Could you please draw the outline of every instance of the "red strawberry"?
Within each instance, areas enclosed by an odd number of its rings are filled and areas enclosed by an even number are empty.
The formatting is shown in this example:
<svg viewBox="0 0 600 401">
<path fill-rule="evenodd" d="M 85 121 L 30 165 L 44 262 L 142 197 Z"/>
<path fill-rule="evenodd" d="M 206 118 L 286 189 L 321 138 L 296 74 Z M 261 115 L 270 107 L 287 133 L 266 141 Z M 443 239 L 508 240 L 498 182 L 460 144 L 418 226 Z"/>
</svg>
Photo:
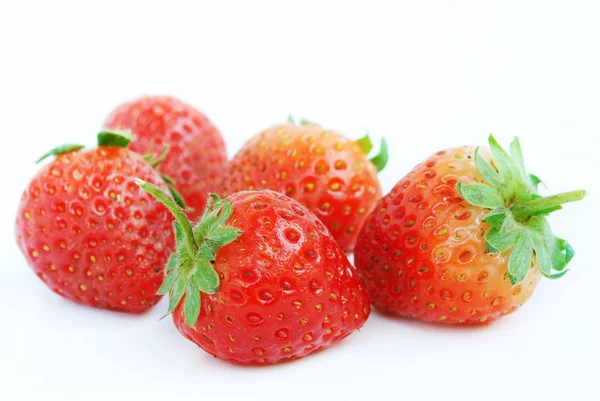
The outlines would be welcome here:
<svg viewBox="0 0 600 401">
<path fill-rule="evenodd" d="M 516 310 L 529 298 L 542 275 L 552 278 L 560 277 L 566 272 L 565 267 L 573 255 L 573 250 L 565 241 L 554 236 L 546 220 L 547 213 L 560 209 L 562 203 L 578 200 L 584 196 L 584 190 L 543 198 L 537 194 L 538 177 L 527 175 L 518 138 L 511 145 L 511 155 L 507 154 L 490 135 L 491 161 L 487 151 L 483 155 L 471 146 L 438 152 L 416 167 L 383 198 L 369 217 L 358 238 L 355 255 L 356 267 L 366 281 L 371 301 L 382 310 L 423 320 L 450 323 L 474 323 L 489 322 Z"/>
<path fill-rule="evenodd" d="M 215 182 L 222 177 L 227 159 L 225 145 L 219 131 L 201 112 L 175 98 L 162 96 L 144 97 L 122 105 L 112 112 L 105 122 L 105 127 L 112 129 L 128 129 L 134 133 L 134 140 L 130 143 L 129 148 L 141 154 L 153 153 L 158 155 L 167 147 L 167 153 L 163 162 L 157 167 L 159 171 L 174 180 L 174 185 L 183 197 L 192 217 L 199 217 L 203 211 L 209 192 L 215 191 Z"/>
<path fill-rule="evenodd" d="M 171 256 L 167 269 L 168 274 L 159 293 L 170 291 L 169 312 L 173 312 L 173 320 L 181 333 L 209 353 L 224 360 L 244 364 L 269 364 L 300 357 L 332 345 L 362 326 L 370 313 L 368 298 L 355 271 L 342 251 L 323 225 L 310 211 L 292 199 L 272 191 L 245 191 L 234 194 L 224 201 L 214 195 L 201 220 L 193 229 L 180 208 L 160 190 L 146 183 L 139 184 L 166 205 L 176 217 L 177 252 Z"/>
<path fill-rule="evenodd" d="M 372 148 L 368 136 L 358 141 L 354 142 L 339 134 L 309 123 L 298 125 L 289 123 L 275 126 L 263 131 L 248 141 L 229 164 L 223 194 L 244 190 L 263 189 L 275 190 L 295 199 L 307 207 L 320 218 L 336 240 L 346 252 L 352 252 L 360 227 L 381 196 L 381 189 L 377 177 L 377 171 L 383 169 L 387 161 L 387 146 L 383 140 L 381 153 L 370 161 L 365 156 Z"/>
<path fill-rule="evenodd" d="M 174 245 L 171 227 L 172 218 L 164 207 L 158 204 L 135 184 L 131 176 L 140 177 L 165 189 L 161 176 L 138 154 L 124 148 L 129 140 L 121 135 L 105 132 L 98 135 L 98 148 L 78 151 L 82 146 L 68 145 L 54 149 L 43 157 L 56 154 L 57 158 L 41 169 L 29 184 L 21 199 L 16 220 L 16 234 L 18 245 L 36 274 L 55 292 L 74 301 L 98 307 L 138 312 L 148 309 L 158 301 L 157 290 L 163 282 L 163 268 Z"/>
</svg>

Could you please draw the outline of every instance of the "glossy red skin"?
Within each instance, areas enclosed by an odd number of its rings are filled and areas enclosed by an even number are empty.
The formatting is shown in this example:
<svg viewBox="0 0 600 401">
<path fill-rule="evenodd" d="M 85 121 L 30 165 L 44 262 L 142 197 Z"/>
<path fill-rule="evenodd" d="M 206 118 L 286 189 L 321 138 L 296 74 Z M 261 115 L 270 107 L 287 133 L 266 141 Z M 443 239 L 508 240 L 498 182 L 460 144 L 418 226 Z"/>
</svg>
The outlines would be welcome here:
<svg viewBox="0 0 600 401">
<path fill-rule="evenodd" d="M 18 244 L 29 264 L 41 280 L 56 293 L 71 300 L 96 307 L 141 313 L 154 305 L 161 298 L 155 295 L 163 280 L 163 269 L 174 246 L 170 214 L 168 210 L 135 184 L 132 177 L 137 177 L 167 190 L 160 176 L 141 156 L 129 150 L 117 147 L 101 147 L 96 149 L 77 151 L 61 155 L 41 169 L 30 182 L 22 196 L 16 219 L 16 235 Z"/>
<path fill-rule="evenodd" d="M 213 295 L 201 294 L 201 314 L 194 329 L 188 326 L 182 316 L 183 301 L 173 313 L 174 323 L 183 335 L 214 356 L 240 364 L 268 364 L 301 357 L 334 344 L 362 326 L 369 316 L 370 307 L 367 295 L 358 276 L 345 255 L 320 221 L 307 209 L 294 200 L 272 191 L 243 191 L 229 197 L 235 211 L 227 223 L 244 231 L 234 242 L 217 250 L 215 268 L 221 278 L 219 291 Z"/>
<path fill-rule="evenodd" d="M 264 189 L 271 189 L 290 196 L 306 206 L 320 218 L 344 251 L 352 252 L 359 231 L 364 221 L 382 195 L 375 166 L 367 159 L 358 145 L 342 135 L 332 131 L 327 131 L 317 125 L 305 125 L 283 124 L 265 130 L 250 139 L 228 165 L 228 171 L 223 187 L 223 194 L 231 193 L 243 190 Z"/>
<path fill-rule="evenodd" d="M 456 188 L 457 182 L 471 183 L 484 181 L 474 165 L 474 147 L 463 147 L 439 152 L 417 166 L 382 199 L 367 220 L 359 236 L 355 252 L 355 266 L 366 283 L 372 304 L 384 311 L 402 316 L 443 323 L 465 323 L 478 324 L 491 321 L 516 310 L 530 297 L 542 275 L 534 263 L 522 282 L 513 286 L 509 280 L 507 267 L 510 254 L 487 253 L 484 238 L 490 227 L 482 220 L 489 210 L 470 205 L 461 198 Z"/>
<path fill-rule="evenodd" d="M 141 155 L 152 153 L 159 155 L 166 145 L 169 150 L 166 158 L 156 169 L 176 181 L 175 186 L 182 195 L 188 208 L 192 208 L 188 214 L 194 219 L 202 215 L 208 194 L 217 190 L 216 185 L 223 175 L 227 157 L 225 144 L 219 131 L 201 112 L 177 99 L 164 96 L 148 96 L 121 105 L 110 114 L 103 125 L 110 129 L 130 129 L 135 137 L 128 147 Z"/>
</svg>

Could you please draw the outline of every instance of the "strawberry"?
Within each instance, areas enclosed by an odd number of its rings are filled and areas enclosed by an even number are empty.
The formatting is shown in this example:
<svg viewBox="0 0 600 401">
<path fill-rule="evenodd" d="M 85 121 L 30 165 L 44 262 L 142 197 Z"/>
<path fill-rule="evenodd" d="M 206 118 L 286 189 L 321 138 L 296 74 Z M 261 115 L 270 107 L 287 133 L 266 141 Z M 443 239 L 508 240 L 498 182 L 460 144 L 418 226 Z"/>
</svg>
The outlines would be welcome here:
<svg viewBox="0 0 600 401">
<path fill-rule="evenodd" d="M 40 170 L 31 181 L 22 195 L 16 221 L 16 234 L 18 245 L 32 268 L 42 281 L 55 292 L 69 299 L 92 306 L 134 312 L 147 310 L 158 301 L 157 290 L 163 282 L 163 269 L 174 246 L 171 225 L 172 218 L 166 209 L 138 187 L 132 179 L 134 175 L 167 189 L 160 175 L 139 155 L 124 148 L 129 141 L 127 137 L 115 133 L 103 132 L 98 135 L 98 149 L 83 150 L 77 145 L 67 145 L 54 149 L 43 157 L 55 155 L 55 159 Z"/>
<path fill-rule="evenodd" d="M 526 173 L 518 137 L 511 145 L 508 155 L 490 135 L 491 157 L 488 150 L 464 147 L 438 152 L 417 166 L 384 197 L 367 220 L 359 236 L 355 253 L 356 268 L 366 282 L 372 303 L 384 311 L 428 321 L 451 323 L 474 323 L 489 322 L 518 309 L 531 295 L 541 276 L 556 278 L 566 273 L 566 266 L 575 253 L 567 242 L 553 235 L 546 220 L 547 214 L 561 208 L 561 204 L 581 199 L 585 191 L 577 191 L 549 197 L 540 197 L 537 193 L 538 178 Z"/>
<path fill-rule="evenodd" d="M 115 109 L 107 118 L 104 125 L 109 129 L 130 130 L 135 134 L 129 148 L 141 154 L 161 154 L 166 147 L 166 156 L 157 169 L 162 173 L 173 179 L 175 187 L 183 197 L 192 218 L 199 217 L 204 209 L 208 193 L 214 191 L 217 179 L 222 177 L 227 159 L 225 144 L 219 131 L 201 112 L 175 98 L 162 96 L 148 96 L 124 104 Z"/>
<path fill-rule="evenodd" d="M 366 293 L 359 278 L 343 252 L 324 226 L 310 211 L 294 200 L 273 191 L 245 191 L 233 194 L 224 201 L 214 194 L 201 220 L 192 228 L 183 210 L 169 197 L 152 185 L 140 181 L 141 186 L 168 207 L 176 218 L 177 251 L 171 255 L 167 269 L 168 274 L 158 293 L 170 292 L 169 313 L 173 312 L 173 321 L 181 333 L 213 356 L 241 364 L 270 364 L 289 359 L 299 358 L 334 344 L 362 326 L 369 316 L 370 307 Z"/>
<path fill-rule="evenodd" d="M 364 221 L 381 196 L 381 188 L 377 178 L 377 172 L 384 168 L 387 161 L 387 146 L 383 139 L 380 154 L 369 160 L 364 156 L 373 148 L 368 136 L 355 142 L 333 131 L 323 129 L 315 124 L 304 122 L 300 125 L 296 125 L 291 122 L 266 129 L 250 139 L 229 163 L 223 194 L 244 190 L 265 189 L 275 190 L 295 199 L 304 205 L 319 217 L 345 252 L 352 252 L 359 231 Z"/>
</svg>

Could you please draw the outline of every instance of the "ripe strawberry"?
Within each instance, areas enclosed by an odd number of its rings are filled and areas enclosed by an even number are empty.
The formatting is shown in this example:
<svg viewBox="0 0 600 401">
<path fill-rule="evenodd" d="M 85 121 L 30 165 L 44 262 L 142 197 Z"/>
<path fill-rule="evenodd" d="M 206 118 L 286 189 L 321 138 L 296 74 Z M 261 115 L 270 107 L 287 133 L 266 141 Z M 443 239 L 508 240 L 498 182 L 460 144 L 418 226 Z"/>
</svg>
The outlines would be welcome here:
<svg viewBox="0 0 600 401">
<path fill-rule="evenodd" d="M 131 130 L 135 137 L 128 147 L 141 154 L 160 154 L 167 146 L 167 154 L 157 170 L 174 180 L 174 186 L 183 197 L 192 218 L 199 217 L 204 209 L 209 192 L 213 192 L 218 179 L 223 176 L 224 168 L 227 158 L 225 145 L 218 129 L 199 111 L 175 98 L 162 96 L 148 96 L 126 103 L 114 110 L 106 120 L 104 126 L 110 129 L 122 129 Z"/>
<path fill-rule="evenodd" d="M 229 164 L 223 195 L 243 190 L 264 189 L 276 190 L 299 201 L 319 217 L 343 249 L 348 253 L 353 250 L 358 232 L 366 218 L 381 196 L 381 188 L 377 178 L 377 172 L 383 169 L 387 161 L 387 147 L 384 140 L 379 155 L 368 161 L 366 157 L 372 147 L 368 136 L 355 142 L 335 132 L 327 130 L 310 123 L 297 124 L 289 123 L 272 127 L 263 131 L 248 141 Z"/>
<path fill-rule="evenodd" d="M 164 207 L 158 204 L 135 184 L 131 176 L 139 177 L 167 189 L 160 175 L 141 156 L 125 148 L 129 139 L 115 133 L 103 132 L 98 135 L 98 149 L 80 150 L 82 146 L 70 145 L 59 147 L 44 156 L 55 155 L 56 159 L 42 168 L 30 182 L 21 199 L 16 220 L 16 234 L 18 245 L 32 268 L 45 284 L 58 294 L 75 301 L 97 307 L 136 312 L 144 311 L 156 303 L 160 297 L 155 295 L 163 280 L 163 268 L 174 245 L 171 227 L 172 218 Z"/>
<path fill-rule="evenodd" d="M 269 364 L 300 357 L 332 345 L 362 326 L 371 312 L 367 295 L 355 271 L 342 251 L 323 225 L 310 211 L 292 199 L 272 191 L 247 191 L 235 193 L 225 201 L 214 195 L 199 223 L 193 229 L 183 211 L 164 193 L 147 183 L 140 182 L 141 186 L 167 206 L 176 218 L 177 251 L 170 257 L 167 269 L 168 274 L 159 293 L 170 292 L 169 313 L 173 312 L 174 323 L 183 335 L 214 356 L 239 364 Z"/>
<path fill-rule="evenodd" d="M 566 272 L 565 267 L 573 255 L 573 250 L 565 241 L 554 236 L 546 220 L 547 213 L 560 209 L 562 203 L 578 200 L 584 196 L 584 190 L 543 198 L 537 194 L 538 177 L 527 175 L 518 138 L 511 145 L 511 155 L 507 154 L 490 135 L 491 158 L 470 146 L 438 152 L 416 167 L 383 198 L 369 217 L 358 238 L 355 255 L 356 267 L 366 282 L 372 303 L 385 311 L 422 320 L 450 323 L 474 323 L 489 322 L 516 310 L 529 298 L 542 275 L 552 278 L 560 277 Z"/>
</svg>

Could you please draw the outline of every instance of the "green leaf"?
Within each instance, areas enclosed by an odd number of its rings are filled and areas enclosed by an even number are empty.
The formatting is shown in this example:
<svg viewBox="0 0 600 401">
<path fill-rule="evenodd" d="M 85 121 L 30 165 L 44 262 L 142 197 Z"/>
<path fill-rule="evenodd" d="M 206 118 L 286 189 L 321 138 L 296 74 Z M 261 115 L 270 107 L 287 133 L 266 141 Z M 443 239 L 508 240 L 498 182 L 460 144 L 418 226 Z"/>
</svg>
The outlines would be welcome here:
<svg viewBox="0 0 600 401">
<path fill-rule="evenodd" d="M 179 207 L 185 210 L 186 209 L 186 205 L 184 200 L 182 196 L 173 185 L 169 184 L 167 186 L 172 196 L 172 197 Z"/>
<path fill-rule="evenodd" d="M 500 146 L 491 134 L 489 137 L 489 143 L 493 158 L 493 162 L 497 166 L 499 173 L 502 178 L 502 184 L 500 188 L 500 191 L 505 199 L 513 199 L 516 190 L 515 183 L 516 178 L 520 176 L 519 170 L 511 156 Z"/>
<path fill-rule="evenodd" d="M 104 146 L 108 147 L 112 146 L 121 147 L 126 148 L 132 139 L 131 131 L 128 130 L 124 131 L 103 131 L 99 132 L 97 136 L 97 140 L 98 146 Z"/>
<path fill-rule="evenodd" d="M 151 161 L 150 163 L 153 168 L 155 168 L 159 166 L 165 159 L 168 153 L 169 148 L 168 146 L 164 146 L 162 151 L 160 155 L 156 159 Z"/>
<path fill-rule="evenodd" d="M 50 156 L 57 156 L 61 154 L 67 153 L 79 150 L 85 147 L 83 145 L 73 144 L 66 144 L 54 148 L 49 151 L 40 157 L 35 163 L 39 163 L 45 159 Z"/>
<path fill-rule="evenodd" d="M 291 124 L 295 124 L 295 122 L 291 113 L 290 115 L 289 113 L 288 117 L 287 122 Z"/>
<path fill-rule="evenodd" d="M 167 264 L 165 268 L 165 273 L 168 273 L 176 268 L 178 263 L 178 258 L 176 252 L 172 252 L 168 260 Z"/>
<path fill-rule="evenodd" d="M 474 156 L 476 167 L 478 171 L 482 176 L 492 187 L 496 188 L 500 188 L 502 184 L 502 180 L 498 173 L 485 158 L 482 157 L 479 152 L 479 146 L 475 152 L 475 156 Z"/>
<path fill-rule="evenodd" d="M 219 276 L 214 269 L 212 264 L 208 261 L 204 259 L 199 259 L 196 263 L 197 272 L 193 275 L 201 292 L 204 292 L 208 294 L 212 294 L 218 291 L 220 284 Z"/>
<path fill-rule="evenodd" d="M 502 227 L 507 216 L 507 210 L 502 206 L 497 208 L 496 208 L 491 211 L 482 219 L 493 227 L 498 228 Z"/>
<path fill-rule="evenodd" d="M 195 327 L 198 318 L 200 313 L 200 306 L 201 302 L 199 289 L 195 280 L 192 279 L 187 282 L 186 295 L 184 306 L 184 314 L 186 322 L 190 327 Z"/>
<path fill-rule="evenodd" d="M 382 138 L 380 144 L 380 150 L 378 154 L 372 158 L 370 160 L 376 168 L 378 172 L 383 170 L 387 164 L 389 155 L 388 153 L 389 151 L 387 143 L 385 139 L 386 138 Z"/>
<path fill-rule="evenodd" d="M 543 235 L 537 234 L 539 233 L 534 233 L 531 237 L 533 248 L 535 252 L 537 264 L 539 269 L 543 275 L 547 277 L 552 274 L 552 262 L 546 241 Z"/>
<path fill-rule="evenodd" d="M 233 213 L 233 207 L 231 203 L 229 201 L 225 200 L 221 200 L 218 204 L 218 211 L 217 209 L 218 214 L 215 220 L 214 224 L 217 225 L 222 225 L 222 224 L 226 223 Z"/>
<path fill-rule="evenodd" d="M 170 294 L 168 314 L 173 312 L 180 302 L 185 292 L 186 284 L 186 279 L 180 276 L 175 282 Z"/>
<path fill-rule="evenodd" d="M 494 209 L 498 207 L 503 206 L 504 202 L 502 197 L 496 190 L 489 186 L 484 184 L 478 184 L 480 183 L 463 185 L 461 181 L 457 185 L 457 189 L 462 198 L 466 201 L 475 206 L 491 209 Z"/>
<path fill-rule="evenodd" d="M 175 181 L 167 175 L 161 174 L 161 177 L 166 184 L 175 184 Z"/>
<path fill-rule="evenodd" d="M 542 184 L 543 183 L 541 179 L 535 175 L 533 174 L 529 174 L 530 179 L 534 187 L 538 188 L 540 184 Z"/>
<path fill-rule="evenodd" d="M 564 276 L 569 270 L 567 269 L 557 273 L 551 274 L 547 276 L 546 277 L 550 279 L 558 279 Z"/>
<path fill-rule="evenodd" d="M 565 269 L 565 268 L 574 256 L 575 252 L 568 242 L 555 236 L 552 251 L 552 263 L 553 269 L 557 271 L 561 271 Z"/>
<path fill-rule="evenodd" d="M 370 138 L 368 132 L 365 136 L 355 141 L 361 149 L 363 153 L 363 154 L 368 155 L 371 151 L 373 149 L 373 145 Z"/>
<path fill-rule="evenodd" d="M 190 255 L 193 255 L 197 249 L 197 245 L 194 239 L 193 230 L 184 210 L 173 198 L 168 196 L 157 187 L 140 179 L 134 178 L 134 181 L 143 189 L 154 197 L 160 202 L 168 208 L 179 223 L 183 234 L 183 239 L 189 251 Z"/>
<path fill-rule="evenodd" d="M 487 234 L 485 238 L 486 242 L 486 246 L 489 253 L 498 253 L 503 252 L 513 247 L 516 243 L 520 235 L 520 231 L 504 231 L 501 229 L 493 227 Z"/>
<path fill-rule="evenodd" d="M 219 226 L 210 233 L 210 239 L 216 243 L 217 248 L 224 246 L 236 240 L 242 233 L 242 231 L 236 228 L 228 226 Z"/>
<path fill-rule="evenodd" d="M 161 286 L 157 292 L 156 294 L 159 295 L 163 295 L 171 291 L 179 277 L 179 275 L 177 271 L 172 271 L 167 274 L 167 275 Z M 171 259 L 176 260 L 177 258 L 175 253 L 173 253 L 168 261 L 171 262 Z"/>
<path fill-rule="evenodd" d="M 513 159 L 523 174 L 525 174 L 526 170 L 520 142 L 518 137 L 515 137 L 513 141 L 510 146 L 510 151 Z"/>
<path fill-rule="evenodd" d="M 510 255 L 508 263 L 508 271 L 510 280 L 513 285 L 517 284 L 522 281 L 531 265 L 533 254 L 533 249 L 532 242 L 529 236 L 524 233 L 521 233 Z"/>
</svg>

